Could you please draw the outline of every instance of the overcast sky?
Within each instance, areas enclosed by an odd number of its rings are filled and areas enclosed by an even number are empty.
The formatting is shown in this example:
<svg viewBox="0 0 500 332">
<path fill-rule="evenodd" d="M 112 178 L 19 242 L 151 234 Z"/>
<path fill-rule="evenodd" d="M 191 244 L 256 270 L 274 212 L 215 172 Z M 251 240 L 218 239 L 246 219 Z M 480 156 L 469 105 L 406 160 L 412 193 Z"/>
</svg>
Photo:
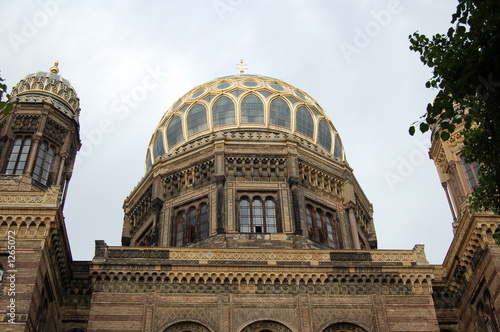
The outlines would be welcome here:
<svg viewBox="0 0 500 332">
<path fill-rule="evenodd" d="M 196 1 L 93 1 L 42 0 L 38 1 L 0 1 L 0 72 L 10 88 L 26 75 L 41 70 L 46 71 L 58 60 L 61 75 L 71 81 L 82 103 L 80 120 L 82 145 L 70 185 L 65 208 L 66 223 L 74 260 L 91 260 L 94 254 L 94 240 L 104 240 L 110 245 L 120 245 L 123 216 L 122 203 L 144 174 L 144 158 L 151 135 L 165 111 L 181 96 L 193 87 L 218 77 L 237 73 L 235 66 L 242 58 L 248 65 L 247 73 L 265 75 L 281 79 L 307 92 L 327 111 L 342 138 L 348 161 L 365 193 L 374 206 L 374 219 L 380 249 L 412 249 L 415 244 L 425 244 L 429 263 L 442 264 L 452 237 L 452 217 L 433 162 L 428 158 L 429 136 L 418 134 L 414 137 L 408 136 L 408 127 L 423 114 L 437 91 L 424 88 L 426 80 L 431 77 L 431 71 L 422 65 L 417 54 L 409 50 L 408 36 L 417 30 L 428 35 L 447 32 L 457 1 L 313 1 L 202 0 Z"/>
</svg>

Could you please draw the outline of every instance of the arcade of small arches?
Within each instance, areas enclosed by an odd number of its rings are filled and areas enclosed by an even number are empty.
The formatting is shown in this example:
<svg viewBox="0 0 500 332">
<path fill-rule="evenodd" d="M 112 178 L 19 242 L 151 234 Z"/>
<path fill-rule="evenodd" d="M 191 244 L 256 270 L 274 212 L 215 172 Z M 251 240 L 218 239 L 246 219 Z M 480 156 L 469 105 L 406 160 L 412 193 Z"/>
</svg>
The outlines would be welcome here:
<svg viewBox="0 0 500 332">
<path fill-rule="evenodd" d="M 282 323 L 272 320 L 261 320 L 247 325 L 242 329 L 238 332 L 293 332 L 293 330 Z M 182 321 L 171 325 L 162 331 L 164 332 L 211 332 L 213 331 L 201 323 L 189 321 Z M 332 324 L 325 328 L 321 328 L 318 332 L 368 332 L 364 328 L 352 323 L 341 322 Z"/>
</svg>

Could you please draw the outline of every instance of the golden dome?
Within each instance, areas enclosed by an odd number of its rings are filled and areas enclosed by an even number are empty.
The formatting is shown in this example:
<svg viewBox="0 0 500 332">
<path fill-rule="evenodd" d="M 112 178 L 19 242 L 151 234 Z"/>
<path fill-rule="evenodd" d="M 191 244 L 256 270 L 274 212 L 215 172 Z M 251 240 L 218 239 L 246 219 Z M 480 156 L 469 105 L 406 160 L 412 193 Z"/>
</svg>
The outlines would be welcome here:
<svg viewBox="0 0 500 332">
<path fill-rule="evenodd" d="M 50 72 L 40 71 L 27 75 L 14 86 L 11 93 L 13 101 L 34 102 L 40 102 L 45 101 L 51 103 L 64 114 L 78 122 L 80 107 L 79 99 L 75 90 L 72 86 L 70 82 L 59 75 L 58 62 L 57 62 L 50 68 Z"/>
<path fill-rule="evenodd" d="M 325 154 L 340 161 L 344 161 L 345 157 L 341 141 L 336 130 L 328 116 L 315 100 L 306 93 L 281 80 L 265 76 L 245 74 L 222 77 L 195 87 L 175 102 L 167 111 L 159 123 L 150 141 L 146 158 L 146 169 L 150 168 L 153 163 L 160 157 L 166 158 L 188 143 L 210 135 L 222 132 L 267 132 L 283 134 L 294 138 L 320 150 Z"/>
</svg>

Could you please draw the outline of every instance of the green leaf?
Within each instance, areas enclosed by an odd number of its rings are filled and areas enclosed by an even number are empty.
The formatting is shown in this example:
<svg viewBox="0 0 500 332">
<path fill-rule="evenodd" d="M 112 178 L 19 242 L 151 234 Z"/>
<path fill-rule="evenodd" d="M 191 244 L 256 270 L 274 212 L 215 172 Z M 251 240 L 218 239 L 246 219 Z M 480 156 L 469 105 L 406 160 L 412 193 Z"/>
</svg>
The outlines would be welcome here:
<svg viewBox="0 0 500 332">
<path fill-rule="evenodd" d="M 450 133 L 446 131 L 442 131 L 440 134 L 440 138 L 444 141 L 447 141 L 450 137 Z"/>
<path fill-rule="evenodd" d="M 422 133 L 423 133 L 427 132 L 429 129 L 429 125 L 427 123 L 423 122 L 421 122 L 419 128 Z"/>
<path fill-rule="evenodd" d="M 412 126 L 410 127 L 409 128 L 409 133 L 412 137 L 415 133 L 415 128 L 416 127 Z"/>
</svg>

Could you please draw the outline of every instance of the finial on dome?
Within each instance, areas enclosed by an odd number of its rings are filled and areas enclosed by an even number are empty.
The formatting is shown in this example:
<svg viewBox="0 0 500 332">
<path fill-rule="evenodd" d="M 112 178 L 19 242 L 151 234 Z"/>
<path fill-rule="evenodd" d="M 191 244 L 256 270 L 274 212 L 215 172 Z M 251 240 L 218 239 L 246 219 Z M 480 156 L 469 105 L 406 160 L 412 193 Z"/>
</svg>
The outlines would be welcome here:
<svg viewBox="0 0 500 332">
<path fill-rule="evenodd" d="M 51 67 L 50 70 L 51 73 L 58 74 L 59 72 L 58 66 L 59 62 L 57 61 L 55 61 L 54 64 L 55 65 Z"/>
<path fill-rule="evenodd" d="M 245 69 L 249 69 L 248 68 L 247 64 L 244 64 L 243 59 L 241 59 L 239 64 L 236 65 L 236 69 L 239 69 L 240 70 L 240 74 L 243 74 Z"/>
</svg>

